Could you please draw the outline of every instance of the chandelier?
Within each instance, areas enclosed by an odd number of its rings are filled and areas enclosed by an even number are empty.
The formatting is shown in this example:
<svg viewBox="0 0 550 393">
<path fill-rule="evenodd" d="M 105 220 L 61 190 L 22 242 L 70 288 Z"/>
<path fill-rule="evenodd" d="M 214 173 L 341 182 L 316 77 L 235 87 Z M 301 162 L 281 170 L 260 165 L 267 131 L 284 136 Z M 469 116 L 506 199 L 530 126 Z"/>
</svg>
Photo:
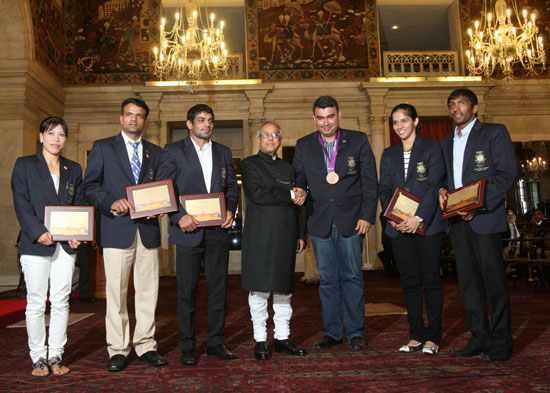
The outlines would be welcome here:
<svg viewBox="0 0 550 393">
<path fill-rule="evenodd" d="M 521 165 L 523 169 L 527 171 L 527 172 L 532 178 L 536 179 L 540 178 L 543 173 L 547 168 L 547 162 L 540 156 L 535 156 L 531 160 L 527 160 Z"/>
<path fill-rule="evenodd" d="M 500 68 L 506 80 L 513 77 L 513 65 L 520 64 L 530 74 L 537 74 L 537 67 L 545 69 L 545 52 L 543 44 L 543 39 L 536 24 L 536 13 L 523 9 L 520 14 L 516 0 L 511 0 L 512 8 L 508 7 L 505 0 L 496 0 L 493 13 L 491 12 L 486 0 L 484 0 L 483 12 L 481 16 L 481 21 L 475 20 L 473 29 L 469 28 L 467 32 L 469 39 L 469 48 L 466 52 L 466 67 L 473 75 L 483 75 L 488 78 L 493 74 L 496 68 Z"/>
<path fill-rule="evenodd" d="M 224 39 L 224 31 L 225 23 L 222 19 L 216 27 L 216 17 L 214 13 L 209 14 L 206 23 L 202 23 L 202 14 L 198 5 L 192 8 L 182 9 L 174 13 L 174 23 L 171 29 L 166 29 L 166 18 L 161 18 L 160 25 L 160 42 L 159 47 L 153 47 L 153 73 L 160 80 L 196 80 L 206 77 L 218 78 L 228 70 L 228 53 Z"/>
</svg>

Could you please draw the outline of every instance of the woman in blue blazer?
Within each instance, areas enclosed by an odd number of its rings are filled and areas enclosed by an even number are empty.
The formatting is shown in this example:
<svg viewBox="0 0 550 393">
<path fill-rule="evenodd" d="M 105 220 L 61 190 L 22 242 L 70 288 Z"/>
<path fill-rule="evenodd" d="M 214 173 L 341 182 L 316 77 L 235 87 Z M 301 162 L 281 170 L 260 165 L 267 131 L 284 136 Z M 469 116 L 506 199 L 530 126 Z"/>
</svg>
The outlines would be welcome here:
<svg viewBox="0 0 550 393">
<path fill-rule="evenodd" d="M 438 191 L 445 176 L 444 164 L 440 147 L 436 141 L 421 138 L 418 134 L 419 119 L 415 107 L 409 104 L 399 104 L 391 111 L 391 121 L 394 132 L 399 136 L 401 143 L 385 149 L 381 158 L 380 181 L 379 193 L 383 209 L 387 207 L 397 187 L 404 188 L 421 199 L 415 215 L 398 224 L 389 221 L 384 232 L 391 238 L 392 250 L 400 275 L 400 280 L 404 293 L 408 312 L 409 332 L 409 342 L 398 349 L 401 353 L 421 351 L 426 354 L 433 355 L 438 354 L 442 331 L 443 293 L 440 278 L 440 254 L 442 233 L 445 228 L 438 206 Z M 415 233 L 421 224 L 426 227 L 425 235 L 419 235 Z M 423 318 L 423 309 L 425 303 L 427 313 L 427 326 Z"/>
<path fill-rule="evenodd" d="M 69 299 L 78 241 L 55 242 L 44 224 L 44 213 L 46 205 L 79 205 L 82 201 L 81 187 L 82 173 L 80 165 L 61 156 L 67 138 L 68 130 L 66 122 L 60 117 L 48 117 L 40 123 L 40 141 L 43 149 L 37 154 L 18 158 L 13 169 L 11 183 L 15 210 L 21 229 L 20 251 L 22 267 L 27 289 L 26 323 L 30 353 L 33 364 L 32 376 L 46 376 L 51 372 L 56 375 L 62 375 L 71 371 L 61 362 L 67 338 L 67 329 L 69 313 Z M 48 286 L 51 309 L 50 316 L 49 334 L 46 341 L 45 313 L 46 303 L 48 297 Z"/>
</svg>

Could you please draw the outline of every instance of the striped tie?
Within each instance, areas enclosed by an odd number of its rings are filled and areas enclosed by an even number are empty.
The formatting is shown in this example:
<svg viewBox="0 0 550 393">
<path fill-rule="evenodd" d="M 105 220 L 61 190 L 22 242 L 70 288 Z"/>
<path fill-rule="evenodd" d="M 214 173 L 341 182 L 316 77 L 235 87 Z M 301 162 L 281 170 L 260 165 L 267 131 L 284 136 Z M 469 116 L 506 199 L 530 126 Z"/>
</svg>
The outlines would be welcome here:
<svg viewBox="0 0 550 393">
<path fill-rule="evenodd" d="M 141 169 L 141 163 L 139 157 L 138 150 L 140 143 L 141 142 L 134 142 L 136 143 L 129 142 L 133 149 L 133 153 L 131 159 L 131 167 L 133 176 L 136 184 L 139 182 L 140 173 Z"/>
</svg>

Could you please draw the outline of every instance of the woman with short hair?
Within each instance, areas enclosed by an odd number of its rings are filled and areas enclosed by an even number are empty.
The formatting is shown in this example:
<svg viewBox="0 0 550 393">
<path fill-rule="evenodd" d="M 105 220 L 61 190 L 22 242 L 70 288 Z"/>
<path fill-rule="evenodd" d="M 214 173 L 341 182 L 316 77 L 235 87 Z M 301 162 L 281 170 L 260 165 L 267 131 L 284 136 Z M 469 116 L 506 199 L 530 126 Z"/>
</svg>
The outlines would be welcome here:
<svg viewBox="0 0 550 393">
<path fill-rule="evenodd" d="M 69 300 L 77 248 L 80 242 L 76 240 L 64 241 L 54 241 L 44 222 L 45 207 L 52 205 L 79 205 L 82 200 L 81 188 L 82 170 L 79 164 L 61 156 L 69 131 L 66 123 L 61 117 L 48 117 L 40 123 L 40 135 L 41 151 L 36 154 L 18 158 L 13 169 L 11 183 L 15 210 L 21 229 L 20 251 L 22 267 L 27 289 L 26 324 L 30 354 L 33 364 L 32 376 L 47 376 L 50 372 L 56 375 L 63 375 L 71 371 L 62 362 L 64 347 L 66 343 L 69 312 Z M 45 318 L 46 302 L 49 297 L 50 312 L 49 335 L 46 334 Z"/>
</svg>

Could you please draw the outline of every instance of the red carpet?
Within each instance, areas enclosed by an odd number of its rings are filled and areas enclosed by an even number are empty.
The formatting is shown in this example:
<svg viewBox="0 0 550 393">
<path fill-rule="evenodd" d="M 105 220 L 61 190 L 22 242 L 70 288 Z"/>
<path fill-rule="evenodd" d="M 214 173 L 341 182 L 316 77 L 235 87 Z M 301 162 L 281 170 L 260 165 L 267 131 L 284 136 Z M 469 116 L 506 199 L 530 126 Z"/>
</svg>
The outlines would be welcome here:
<svg viewBox="0 0 550 393">
<path fill-rule="evenodd" d="M 26 300 L 19 298 L 15 298 L 13 299 L 0 299 L 0 328 L 3 328 L 8 325 L 20 319 L 24 318 L 24 314 L 26 305 Z"/>
<path fill-rule="evenodd" d="M 158 315 L 157 336 L 161 353 L 166 355 L 170 363 L 166 368 L 154 369 L 146 366 L 133 355 L 128 369 L 121 373 L 109 373 L 105 369 L 107 359 L 104 341 L 104 301 L 92 305 L 75 302 L 71 308 L 76 312 L 94 312 L 98 314 L 70 327 L 65 359 L 72 370 L 71 374 L 61 377 L 34 378 L 30 376 L 31 364 L 27 352 L 27 339 L 24 329 L 0 329 L 0 345 L 3 355 L 0 370 L 0 392 L 141 392 L 244 392 L 302 392 L 313 393 L 336 392 L 424 392 L 505 393 L 550 392 L 550 290 L 534 290 L 521 285 L 512 289 L 513 324 L 516 352 L 509 362 L 491 363 L 479 358 L 463 359 L 452 357 L 452 350 L 462 346 L 467 339 L 463 325 L 462 308 L 456 298 L 456 286 L 452 280 L 446 284 L 445 335 L 441 352 L 435 358 L 420 354 L 399 354 L 395 350 L 407 340 L 406 316 L 367 317 L 368 349 L 359 353 L 351 353 L 346 346 L 323 352 L 312 349 L 313 344 L 323 335 L 317 289 L 298 284 L 293 301 L 295 306 L 292 330 L 294 340 L 310 350 L 306 358 L 294 358 L 276 354 L 271 361 L 257 362 L 252 356 L 253 342 L 245 292 L 240 289 L 238 275 L 230 278 L 229 308 L 226 327 L 226 344 L 240 356 L 239 360 L 228 362 L 201 356 L 197 367 L 184 367 L 179 364 L 178 337 L 175 316 L 175 279 L 162 278 Z M 368 302 L 389 302 L 402 305 L 402 297 L 397 278 L 388 279 L 379 273 L 366 273 Z M 201 281 L 198 308 L 198 325 L 200 352 L 204 352 L 206 317 L 205 308 L 205 283 Z"/>
</svg>

